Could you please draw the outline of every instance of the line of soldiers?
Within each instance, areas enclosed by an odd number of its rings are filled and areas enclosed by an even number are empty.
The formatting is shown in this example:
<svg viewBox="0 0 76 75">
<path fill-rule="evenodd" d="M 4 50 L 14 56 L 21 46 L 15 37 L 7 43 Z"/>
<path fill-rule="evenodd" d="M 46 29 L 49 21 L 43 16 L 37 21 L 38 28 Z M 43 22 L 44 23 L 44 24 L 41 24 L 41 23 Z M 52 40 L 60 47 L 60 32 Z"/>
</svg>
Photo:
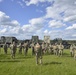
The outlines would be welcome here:
<svg viewBox="0 0 76 75">
<path fill-rule="evenodd" d="M 32 55 L 36 55 L 36 64 L 42 64 L 42 54 L 44 54 L 48 52 L 50 54 L 54 54 L 60 56 L 64 55 L 63 54 L 64 46 L 60 43 L 59 45 L 56 43 L 52 45 L 53 44 L 50 44 L 46 43 L 45 45 L 44 41 L 42 44 L 36 43 L 35 45 L 33 42 L 30 46 L 31 46 L 32 54 Z M 27 55 L 29 46 L 28 46 L 28 42 L 27 42 L 23 44 L 20 43 L 18 46 L 17 45 L 14 41 L 10 46 L 11 52 L 11 57 L 14 58 L 15 58 L 15 56 L 17 48 L 18 47 L 19 50 L 19 54 L 22 54 L 22 49 L 24 52 L 25 57 Z M 74 44 L 70 46 L 70 50 L 71 56 L 73 56 L 76 60 L 76 46 Z M 5 43 L 4 46 L 4 51 L 6 55 L 7 53 L 8 45 Z"/>
<path fill-rule="evenodd" d="M 36 54 L 36 64 L 42 64 L 42 54 L 45 54 L 47 52 L 51 54 L 54 53 L 56 55 L 62 56 L 63 55 L 63 51 L 64 47 L 60 42 L 60 45 L 56 44 L 52 45 L 47 43 L 45 45 L 44 41 L 41 45 L 39 43 L 35 44 L 33 43 L 31 44 L 32 50 L 32 54 Z"/>
<path fill-rule="evenodd" d="M 17 45 L 16 42 L 12 42 L 14 43 L 10 44 L 11 56 L 13 58 L 15 58 L 15 54 L 16 54 L 17 47 L 19 48 L 19 54 L 22 54 L 22 48 L 24 51 L 24 55 L 27 55 L 28 49 L 28 42 L 27 42 L 22 45 L 21 43 L 17 46 Z M 3 47 L 4 49 L 4 53 L 7 54 L 8 47 L 9 46 L 5 43 Z"/>
<path fill-rule="evenodd" d="M 46 54 L 44 53 L 49 52 L 50 54 L 54 53 L 56 55 L 62 55 L 63 53 L 63 48 L 64 48 L 62 44 L 59 45 L 57 44 L 52 45 L 47 43 L 45 45 L 44 41 L 41 45 L 39 43 L 35 44 L 33 43 L 30 45 L 32 50 L 32 55 L 36 55 L 36 64 L 42 64 L 42 54 Z M 14 41 L 10 46 L 11 52 L 11 57 L 14 58 L 15 58 L 15 54 L 16 54 L 17 46 L 19 48 L 19 54 L 22 54 L 22 48 L 24 50 L 24 54 L 26 57 L 28 50 L 28 42 L 27 42 L 23 44 L 20 43 L 18 46 L 17 45 Z M 8 45 L 5 43 L 4 46 L 4 51 L 6 55 L 7 53 Z"/>
<path fill-rule="evenodd" d="M 60 43 L 60 45 L 59 45 L 56 43 L 53 45 L 50 44 L 48 45 L 43 42 L 41 46 L 42 46 L 42 52 L 45 53 L 48 49 L 48 51 L 50 54 L 55 53 L 53 54 L 58 55 L 58 53 L 62 55 L 63 53 L 64 46 Z M 18 46 L 19 48 L 19 53 L 22 54 L 22 49 L 24 49 L 25 56 L 27 54 L 28 48 L 28 42 L 26 43 L 24 43 L 24 46 L 21 42 Z M 74 56 L 76 46 L 73 44 L 70 46 L 70 50 L 71 56 Z M 35 44 L 33 43 L 30 45 L 32 49 L 32 55 L 36 54 L 35 53 L 34 48 Z M 6 55 L 7 53 L 8 45 L 5 43 L 3 47 L 4 47 L 4 51 Z M 15 44 L 15 42 L 13 42 L 10 46 L 11 48 L 11 45 Z"/>
<path fill-rule="evenodd" d="M 28 47 L 28 42 L 27 42 L 23 44 L 20 43 L 18 46 L 15 41 L 14 43 L 13 41 L 12 45 L 11 43 L 9 47 L 11 51 L 11 57 L 14 58 L 15 58 L 15 55 L 18 47 L 19 53 L 20 54 L 22 54 L 22 49 L 24 52 L 25 57 L 27 55 L 29 46 Z M 35 44 L 32 43 L 31 45 L 32 51 L 32 55 L 36 55 L 36 64 L 42 64 L 42 48 L 40 44 L 39 43 Z M 5 55 L 6 54 L 7 54 L 8 49 L 8 45 L 5 43 L 3 47 Z M 0 49 L 1 49 L 1 48 L 0 47 Z"/>
<path fill-rule="evenodd" d="M 53 54 L 61 56 L 63 55 L 63 51 L 64 47 L 61 43 L 59 45 L 56 43 L 52 45 L 53 44 L 47 44 L 43 43 L 42 46 L 42 50 L 44 54 L 47 52 L 50 54 Z"/>
<path fill-rule="evenodd" d="M 28 51 L 28 42 L 27 42 L 23 44 L 21 42 L 18 46 L 19 50 L 19 54 L 22 54 L 22 49 L 24 52 L 25 57 L 26 56 Z M 16 53 L 17 47 L 16 43 L 14 41 L 13 44 L 10 45 L 11 52 L 12 58 L 14 58 Z"/>
</svg>

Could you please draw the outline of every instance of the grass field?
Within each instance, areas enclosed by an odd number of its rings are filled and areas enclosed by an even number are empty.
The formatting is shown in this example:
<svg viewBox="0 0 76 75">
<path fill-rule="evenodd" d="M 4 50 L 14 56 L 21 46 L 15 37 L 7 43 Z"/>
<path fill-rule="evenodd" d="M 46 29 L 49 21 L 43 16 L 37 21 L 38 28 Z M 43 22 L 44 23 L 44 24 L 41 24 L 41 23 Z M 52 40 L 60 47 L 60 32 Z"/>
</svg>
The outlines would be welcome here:
<svg viewBox="0 0 76 75">
<path fill-rule="evenodd" d="M 46 55 L 48 54 L 44 55 L 43 56 L 43 64 L 41 65 L 36 65 L 35 58 L 35 56 L 32 56 L 31 53 L 31 49 L 29 49 L 28 54 L 25 58 L 24 55 L 24 54 L 19 55 L 17 51 L 16 56 L 16 58 L 14 59 L 12 59 L 10 54 L 10 50 L 9 50 L 7 55 L 5 55 L 3 49 L 1 49 L 0 54 L 0 75 L 76 75 L 76 62 L 73 57 L 70 57 L 70 53 L 69 50 L 64 50 L 64 55 L 61 57 L 60 57 L 53 55 Z"/>
</svg>

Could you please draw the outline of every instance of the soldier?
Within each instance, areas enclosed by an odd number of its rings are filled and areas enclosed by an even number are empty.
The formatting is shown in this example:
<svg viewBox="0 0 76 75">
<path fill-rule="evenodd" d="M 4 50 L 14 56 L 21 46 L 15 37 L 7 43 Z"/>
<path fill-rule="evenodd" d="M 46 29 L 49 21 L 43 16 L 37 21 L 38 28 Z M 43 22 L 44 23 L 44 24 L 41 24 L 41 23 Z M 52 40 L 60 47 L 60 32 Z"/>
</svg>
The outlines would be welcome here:
<svg viewBox="0 0 76 75">
<path fill-rule="evenodd" d="M 5 43 L 3 47 L 4 49 L 4 53 L 7 54 L 8 45 Z"/>
<path fill-rule="evenodd" d="M 47 54 L 48 52 L 49 43 L 46 43 L 45 47 Z"/>
<path fill-rule="evenodd" d="M 71 56 L 74 56 L 75 61 L 76 59 L 76 47 L 73 43 L 70 47 Z"/>
<path fill-rule="evenodd" d="M 50 43 L 49 45 L 49 53 L 52 54 L 53 52 L 53 47 Z"/>
<path fill-rule="evenodd" d="M 14 58 L 15 58 L 16 50 L 17 50 L 17 46 L 15 42 L 14 42 L 10 45 L 11 53 L 11 57 Z"/>
<path fill-rule="evenodd" d="M 20 43 L 19 48 L 19 54 L 22 54 L 22 47 L 23 49 L 22 43 Z"/>
<path fill-rule="evenodd" d="M 24 54 L 27 55 L 28 49 L 28 42 L 24 43 Z"/>
<path fill-rule="evenodd" d="M 58 45 L 59 51 L 59 57 L 61 55 L 62 57 L 63 53 L 64 46 L 60 43 L 60 45 Z"/>
<path fill-rule="evenodd" d="M 38 63 L 42 64 L 42 49 L 40 45 L 39 44 L 38 42 L 35 46 L 36 58 L 36 64 L 40 64 Z"/>
<path fill-rule="evenodd" d="M 71 57 L 74 56 L 74 47 L 73 43 L 70 47 L 70 51 Z"/>
<path fill-rule="evenodd" d="M 31 44 L 32 51 L 32 55 L 36 54 L 35 53 L 34 47 L 34 43 Z"/>
<path fill-rule="evenodd" d="M 57 43 L 55 43 L 54 47 L 53 45 L 54 54 L 57 55 L 58 55 L 58 51 L 59 51 Z"/>
<path fill-rule="evenodd" d="M 42 46 L 42 52 L 45 53 L 45 46 L 44 41 L 41 46 Z"/>
</svg>

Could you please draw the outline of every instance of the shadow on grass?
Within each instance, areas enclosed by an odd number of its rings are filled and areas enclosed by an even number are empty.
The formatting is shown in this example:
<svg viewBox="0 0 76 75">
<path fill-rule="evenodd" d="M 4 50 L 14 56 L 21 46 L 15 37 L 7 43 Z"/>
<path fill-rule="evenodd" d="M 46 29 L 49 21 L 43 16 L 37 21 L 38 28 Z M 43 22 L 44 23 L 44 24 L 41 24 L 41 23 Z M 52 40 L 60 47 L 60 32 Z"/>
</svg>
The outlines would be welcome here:
<svg viewBox="0 0 76 75">
<path fill-rule="evenodd" d="M 33 58 L 33 56 L 25 56 L 21 57 L 16 57 L 16 59 L 26 59 Z"/>
<path fill-rule="evenodd" d="M 23 62 L 23 60 L 19 60 L 14 59 L 10 60 L 0 60 L 0 62 Z"/>
<path fill-rule="evenodd" d="M 15 59 L 29 59 L 35 57 L 33 56 L 29 56 L 25 55 L 27 56 L 16 56 Z M 3 58 L 7 59 L 11 59 L 12 57 L 11 56 L 7 56 L 3 55 L 4 56 L 0 56 L 0 60 L 5 59 Z"/>
<path fill-rule="evenodd" d="M 59 65 L 57 64 L 62 64 L 62 62 L 51 62 L 49 63 L 45 63 L 42 65 L 48 65 L 55 64 Z"/>
</svg>

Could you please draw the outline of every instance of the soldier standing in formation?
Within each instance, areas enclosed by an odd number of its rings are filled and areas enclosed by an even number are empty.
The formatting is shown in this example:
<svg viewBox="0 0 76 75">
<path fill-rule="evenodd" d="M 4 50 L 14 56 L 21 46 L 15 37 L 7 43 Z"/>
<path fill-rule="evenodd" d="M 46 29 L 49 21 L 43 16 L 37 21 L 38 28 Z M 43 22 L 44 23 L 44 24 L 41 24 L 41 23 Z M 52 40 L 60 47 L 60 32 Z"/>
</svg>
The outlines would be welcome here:
<svg viewBox="0 0 76 75">
<path fill-rule="evenodd" d="M 4 53 L 7 54 L 8 47 L 9 46 L 5 43 L 3 47 L 4 49 Z"/>
<path fill-rule="evenodd" d="M 49 43 L 46 43 L 45 47 L 46 49 L 47 54 L 48 52 Z"/>
<path fill-rule="evenodd" d="M 76 47 L 73 43 L 70 47 L 71 58 L 72 57 L 74 57 L 75 61 L 76 59 Z"/>
<path fill-rule="evenodd" d="M 35 46 L 36 58 L 36 64 L 40 64 L 38 63 L 42 64 L 42 49 L 40 45 L 39 44 L 38 42 Z"/>
<path fill-rule="evenodd" d="M 27 55 L 28 49 L 28 42 L 24 43 L 24 54 Z"/>
<path fill-rule="evenodd" d="M 42 46 L 42 52 L 44 55 L 45 51 L 45 46 L 44 41 L 41 46 Z"/>
<path fill-rule="evenodd" d="M 19 48 L 19 54 L 22 54 L 22 50 L 23 46 L 22 48 L 22 43 L 20 43 Z"/>
<path fill-rule="evenodd" d="M 70 47 L 70 52 L 72 58 L 74 55 L 74 46 L 73 43 Z"/>
<path fill-rule="evenodd" d="M 59 47 L 58 45 L 59 51 L 59 57 L 61 55 L 62 57 L 63 53 L 64 46 L 60 43 Z"/>
<path fill-rule="evenodd" d="M 35 53 L 34 47 L 34 43 L 31 44 L 32 51 L 32 55 L 36 54 Z"/>
<path fill-rule="evenodd" d="M 49 45 L 49 53 L 52 54 L 53 54 L 53 47 L 50 43 Z"/>
<path fill-rule="evenodd" d="M 53 47 L 55 56 L 56 55 L 58 55 L 59 49 L 58 48 L 58 44 L 56 42 L 54 46 Z"/>
<path fill-rule="evenodd" d="M 14 42 L 10 45 L 11 53 L 11 57 L 14 58 L 15 58 L 16 50 L 17 50 L 17 46 L 15 42 Z"/>
</svg>

